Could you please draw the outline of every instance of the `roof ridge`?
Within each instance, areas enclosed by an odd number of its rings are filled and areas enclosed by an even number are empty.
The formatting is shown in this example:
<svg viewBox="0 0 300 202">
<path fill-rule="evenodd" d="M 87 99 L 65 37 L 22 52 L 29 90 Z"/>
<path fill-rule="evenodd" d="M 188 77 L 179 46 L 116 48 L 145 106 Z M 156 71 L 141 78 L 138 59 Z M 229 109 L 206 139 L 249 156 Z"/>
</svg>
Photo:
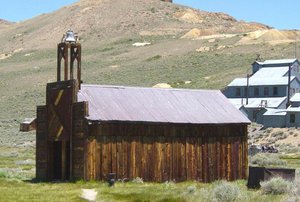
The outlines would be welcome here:
<svg viewBox="0 0 300 202">
<path fill-rule="evenodd" d="M 191 91 L 214 92 L 220 92 L 220 90 L 216 89 L 199 89 L 181 88 L 160 88 L 150 87 L 132 86 L 127 86 L 115 85 L 111 85 L 93 84 L 83 84 L 80 86 L 85 87 L 92 87 L 107 88 L 124 89 L 144 89 L 159 90 L 176 91 Z"/>
</svg>

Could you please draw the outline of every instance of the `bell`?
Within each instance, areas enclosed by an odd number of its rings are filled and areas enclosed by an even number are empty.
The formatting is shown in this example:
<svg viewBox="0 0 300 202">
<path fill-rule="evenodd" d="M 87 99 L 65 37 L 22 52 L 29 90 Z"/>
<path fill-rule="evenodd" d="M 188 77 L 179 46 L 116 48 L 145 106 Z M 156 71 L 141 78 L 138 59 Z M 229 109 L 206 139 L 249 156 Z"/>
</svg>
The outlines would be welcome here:
<svg viewBox="0 0 300 202">
<path fill-rule="evenodd" d="M 75 35 L 74 37 L 74 32 L 70 30 L 66 32 L 66 35 L 65 42 L 68 42 L 73 43 L 71 42 L 76 42 Z"/>
</svg>

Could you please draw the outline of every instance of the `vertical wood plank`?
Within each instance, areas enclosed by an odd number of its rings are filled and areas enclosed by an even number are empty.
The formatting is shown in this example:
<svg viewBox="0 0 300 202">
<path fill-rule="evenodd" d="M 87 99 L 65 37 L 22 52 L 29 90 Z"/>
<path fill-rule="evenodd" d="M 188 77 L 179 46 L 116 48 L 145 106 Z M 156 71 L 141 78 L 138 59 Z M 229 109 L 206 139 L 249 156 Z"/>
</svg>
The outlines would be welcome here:
<svg viewBox="0 0 300 202">
<path fill-rule="evenodd" d="M 122 179 L 124 178 L 124 174 L 123 159 L 122 142 L 122 135 L 121 137 L 119 133 L 118 133 L 116 145 L 117 145 L 117 155 L 116 159 L 117 163 L 117 168 L 116 175 L 117 179 Z"/>
<path fill-rule="evenodd" d="M 122 139 L 122 143 L 123 159 L 123 177 L 129 179 L 130 177 L 128 170 L 129 170 L 128 168 L 129 164 L 128 153 L 129 149 L 128 146 L 129 148 L 128 141 L 129 137 L 127 136 L 123 136 Z M 123 130 L 123 127 L 122 128 Z"/>
<path fill-rule="evenodd" d="M 161 173 L 162 169 L 162 147 L 159 136 L 157 136 L 156 139 L 156 144 L 155 142 L 156 146 L 157 155 L 156 159 L 157 163 L 157 171 L 156 180 L 157 182 L 161 182 L 162 180 L 162 171 Z"/>
<path fill-rule="evenodd" d="M 221 172 L 222 167 L 221 162 L 224 160 L 221 157 L 221 135 L 219 135 L 220 133 L 220 128 L 218 131 L 217 139 L 217 143 L 216 141 L 217 147 L 216 145 L 217 149 L 216 152 L 217 152 L 216 156 L 217 160 L 216 165 L 217 163 L 217 178 L 218 180 L 222 179 Z"/>
<path fill-rule="evenodd" d="M 197 158 L 196 156 L 197 160 L 197 179 L 198 181 L 203 182 L 204 181 L 203 176 L 203 164 L 202 147 L 202 135 L 200 134 L 197 138 Z"/>
<path fill-rule="evenodd" d="M 191 178 L 191 174 L 192 170 L 190 169 L 192 169 L 191 164 L 191 158 L 189 149 L 190 149 L 189 141 L 189 137 L 187 136 L 186 135 L 184 144 L 185 150 L 185 154 L 184 154 L 186 158 L 185 159 L 185 164 L 184 162 L 186 169 L 186 180 L 190 180 Z"/>
<path fill-rule="evenodd" d="M 111 172 L 113 173 L 117 173 L 117 136 L 113 135 L 115 136 L 111 136 Z"/>
<path fill-rule="evenodd" d="M 221 137 L 221 141 L 222 139 L 221 144 L 221 179 L 225 179 L 223 180 L 227 179 L 227 173 L 226 169 L 227 165 L 227 156 L 226 152 L 227 144 L 226 139 L 228 138 L 224 137 Z"/>
<path fill-rule="evenodd" d="M 208 141 L 206 136 L 203 136 L 202 152 L 203 154 L 203 180 L 204 182 L 208 182 L 208 151 L 207 153 L 208 147 L 207 149 L 208 145 Z"/>
<path fill-rule="evenodd" d="M 166 145 L 165 138 L 164 136 L 160 136 L 159 138 L 159 142 L 161 150 L 160 159 L 161 165 L 160 174 L 161 176 L 159 180 L 161 182 L 167 181 L 169 179 L 166 176 L 166 160 L 167 162 L 166 155 Z"/>
<path fill-rule="evenodd" d="M 141 141 L 142 136 L 138 135 L 140 136 L 135 136 L 136 140 L 136 175 L 139 177 L 143 178 L 142 169 L 142 139 Z"/>
<path fill-rule="evenodd" d="M 248 148 L 247 137 L 248 139 L 247 134 L 248 134 L 247 129 L 248 129 L 246 124 L 245 126 L 244 124 L 243 129 L 244 133 L 243 142 L 243 178 L 246 179 L 247 179 L 248 171 L 247 173 L 248 169 Z"/>
<path fill-rule="evenodd" d="M 99 139 L 99 135 L 96 140 L 97 140 L 96 145 L 96 167 L 97 165 L 96 170 L 96 179 L 98 180 L 102 180 L 102 154 L 101 150 L 102 142 L 100 138 Z"/>
<path fill-rule="evenodd" d="M 238 137 L 238 179 L 242 179 L 242 172 L 243 168 L 242 163 L 242 145 L 243 139 L 240 137 Z"/>
<path fill-rule="evenodd" d="M 102 149 L 103 147 L 102 154 L 103 161 L 102 168 L 102 175 L 101 177 L 104 181 L 107 177 L 108 172 L 109 174 L 109 152 L 108 139 L 106 135 L 104 136 L 103 137 L 103 142 Z"/>
<path fill-rule="evenodd" d="M 231 157 L 231 141 L 232 143 L 231 137 L 228 137 L 227 148 L 227 180 L 231 180 L 231 176 L 232 178 L 231 174 L 232 170 L 231 167 L 232 165 L 231 160 L 232 162 Z"/>
<path fill-rule="evenodd" d="M 165 173 L 164 173 L 166 177 L 165 181 L 166 180 L 170 180 L 169 181 L 173 179 L 173 174 L 172 161 L 171 156 L 172 158 L 172 138 L 169 132 L 166 137 L 164 138 L 166 138 L 165 147 L 165 159 L 166 157 L 165 164 Z"/>
<path fill-rule="evenodd" d="M 141 162 L 141 174 L 142 172 L 141 176 L 144 177 L 142 178 L 146 180 L 147 178 L 147 167 L 146 163 L 147 149 L 147 143 L 146 136 L 142 136 L 141 138 L 142 144 L 142 149 L 141 153 L 142 151 Z"/>
</svg>

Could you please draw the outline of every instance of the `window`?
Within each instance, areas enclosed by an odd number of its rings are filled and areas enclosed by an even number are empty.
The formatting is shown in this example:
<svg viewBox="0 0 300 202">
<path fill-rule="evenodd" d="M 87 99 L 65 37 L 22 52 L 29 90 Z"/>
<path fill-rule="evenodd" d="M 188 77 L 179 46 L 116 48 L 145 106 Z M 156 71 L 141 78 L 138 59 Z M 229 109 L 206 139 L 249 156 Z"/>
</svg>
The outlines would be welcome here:
<svg viewBox="0 0 300 202">
<path fill-rule="evenodd" d="M 247 97 L 247 93 L 248 89 L 246 86 L 244 89 L 244 96 Z"/>
<path fill-rule="evenodd" d="M 259 96 L 259 88 L 255 87 L 257 88 L 254 88 L 254 94 L 255 98 L 257 96 Z"/>
<path fill-rule="evenodd" d="M 236 88 L 236 96 L 241 96 L 241 89 L 240 88 Z"/>
<path fill-rule="evenodd" d="M 264 87 L 264 96 L 268 96 L 269 94 L 269 88 L 268 87 Z"/>
<path fill-rule="evenodd" d="M 290 114 L 290 123 L 295 123 L 296 118 L 295 115 L 296 114 Z"/>
<path fill-rule="evenodd" d="M 273 95 L 278 95 L 278 87 L 273 87 Z"/>
</svg>

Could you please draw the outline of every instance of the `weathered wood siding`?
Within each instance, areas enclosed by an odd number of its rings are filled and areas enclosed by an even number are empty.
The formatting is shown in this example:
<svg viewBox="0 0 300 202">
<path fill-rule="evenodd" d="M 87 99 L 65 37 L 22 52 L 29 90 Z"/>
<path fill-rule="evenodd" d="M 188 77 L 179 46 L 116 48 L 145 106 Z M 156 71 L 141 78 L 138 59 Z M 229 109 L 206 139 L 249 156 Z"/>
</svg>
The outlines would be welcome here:
<svg viewBox="0 0 300 202">
<path fill-rule="evenodd" d="M 72 135 L 74 134 L 75 138 L 75 144 L 78 142 L 76 138 L 81 131 L 76 126 L 78 126 L 80 118 L 84 119 L 85 113 L 81 118 L 76 106 L 78 87 L 76 80 L 71 80 L 67 81 L 61 81 L 47 84 L 46 106 L 37 106 L 37 117 L 36 122 L 37 126 L 36 137 L 36 178 L 42 180 L 53 180 L 55 177 L 63 180 L 68 179 L 73 175 L 72 165 L 73 166 L 72 158 L 73 152 L 69 152 L 73 149 Z M 59 175 L 55 176 L 58 166 L 60 170 Z M 82 143 L 82 153 L 83 151 L 84 139 L 81 139 Z M 77 113 L 74 117 L 75 124 L 73 122 L 73 112 Z M 75 132 L 73 134 L 73 126 L 75 126 Z M 79 174 L 82 179 L 83 172 Z M 83 164 L 83 159 L 81 159 L 81 164 Z M 74 103 L 74 109 L 72 108 Z"/>
<path fill-rule="evenodd" d="M 195 180 L 203 182 L 210 182 L 214 180 L 223 179 L 231 180 L 240 179 L 245 179 L 247 174 L 247 125 L 197 125 L 151 124 L 117 123 L 102 123 L 89 125 L 89 137 L 85 143 L 85 179 L 90 180 L 106 180 L 109 173 L 115 173 L 118 179 L 141 177 L 146 181 L 156 181 L 160 182 L 168 180 L 184 181 L 187 180 Z"/>
<path fill-rule="evenodd" d="M 76 179 L 78 179 L 83 178 L 84 174 L 84 161 L 85 163 L 84 157 L 85 159 L 84 152 L 85 140 L 87 137 L 86 133 L 87 129 L 87 125 L 85 117 L 88 116 L 88 103 L 86 102 L 80 102 L 78 103 L 74 103 L 73 106 L 73 132 L 71 144 L 71 158 L 70 156 L 71 162 L 71 178 Z"/>
<path fill-rule="evenodd" d="M 47 149 L 48 151 L 47 136 L 47 110 L 46 106 L 37 106 L 37 110 L 36 129 L 36 178 L 42 180 L 46 180 L 47 178 L 49 169 L 48 168 L 48 156 Z"/>
</svg>

